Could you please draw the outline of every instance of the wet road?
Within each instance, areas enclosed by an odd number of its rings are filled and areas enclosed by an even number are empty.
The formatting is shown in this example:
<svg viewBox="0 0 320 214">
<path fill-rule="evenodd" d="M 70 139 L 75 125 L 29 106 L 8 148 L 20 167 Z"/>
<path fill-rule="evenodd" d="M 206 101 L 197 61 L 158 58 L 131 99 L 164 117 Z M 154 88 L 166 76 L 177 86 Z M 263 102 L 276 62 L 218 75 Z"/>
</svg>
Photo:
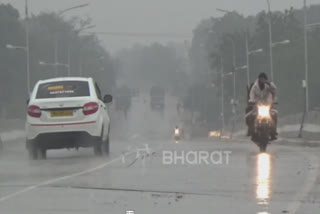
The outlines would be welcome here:
<svg viewBox="0 0 320 214">
<path fill-rule="evenodd" d="M 13 214 L 53 214 L 86 213 L 99 214 L 103 213 L 124 214 L 128 211 L 132 211 L 136 214 L 161 214 L 165 213 L 186 214 L 207 214 L 211 213 L 244 214 L 271 214 L 290 213 L 313 214 L 320 212 L 319 164 L 320 149 L 272 145 L 268 154 L 257 154 L 257 148 L 249 142 L 213 142 L 205 141 L 176 143 L 169 141 L 159 141 L 151 142 L 144 140 L 129 142 L 113 142 L 112 148 L 112 154 L 110 158 L 98 158 L 94 157 L 91 150 L 69 151 L 54 151 L 48 153 L 48 160 L 42 161 L 29 161 L 22 142 L 16 142 L 6 146 L 6 150 L 0 159 L 0 213 Z M 178 157 L 176 163 L 170 163 L 170 154 Z M 205 159 L 206 154 L 212 155 L 210 159 Z M 142 149 L 137 152 L 136 147 Z"/>
</svg>

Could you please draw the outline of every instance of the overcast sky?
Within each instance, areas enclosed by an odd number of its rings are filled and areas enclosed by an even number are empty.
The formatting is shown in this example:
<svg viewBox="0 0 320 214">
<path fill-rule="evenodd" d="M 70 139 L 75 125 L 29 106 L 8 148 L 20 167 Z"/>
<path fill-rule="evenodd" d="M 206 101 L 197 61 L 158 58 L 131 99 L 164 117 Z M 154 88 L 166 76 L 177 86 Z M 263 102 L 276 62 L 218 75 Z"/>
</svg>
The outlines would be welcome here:
<svg viewBox="0 0 320 214">
<path fill-rule="evenodd" d="M 88 2 L 91 3 L 89 7 L 68 12 L 68 16 L 74 15 L 81 16 L 88 16 L 92 18 L 96 27 L 94 31 L 148 33 L 177 34 L 192 35 L 192 31 L 201 19 L 207 18 L 211 16 L 221 16 L 222 14 L 216 11 L 216 8 L 221 8 L 229 10 L 236 10 L 242 14 L 255 14 L 267 8 L 266 0 L 29 0 L 30 8 L 30 12 L 36 14 L 42 11 L 57 11 L 80 4 Z M 157 41 L 166 42 L 174 39 L 164 38 L 140 38 L 112 36 L 102 36 L 104 43 L 109 50 L 115 51 L 125 47 L 129 47 L 135 42 L 146 43 Z M 303 0 L 271 0 L 271 5 L 273 10 L 281 10 L 292 7 L 301 8 L 303 4 Z M 24 0 L 0 0 L 1 3 L 10 3 L 17 8 L 23 13 L 24 9 Z M 308 4 L 320 4 L 320 0 L 308 0 Z"/>
</svg>

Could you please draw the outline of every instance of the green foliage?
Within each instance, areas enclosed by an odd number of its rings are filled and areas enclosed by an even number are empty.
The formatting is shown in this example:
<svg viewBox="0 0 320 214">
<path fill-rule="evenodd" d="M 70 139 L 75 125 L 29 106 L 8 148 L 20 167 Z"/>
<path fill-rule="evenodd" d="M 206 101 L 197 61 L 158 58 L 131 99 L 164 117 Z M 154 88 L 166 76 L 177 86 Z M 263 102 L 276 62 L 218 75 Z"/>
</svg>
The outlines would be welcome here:
<svg viewBox="0 0 320 214">
<path fill-rule="evenodd" d="M 225 73 L 233 72 L 232 46 L 231 39 L 234 40 L 236 48 L 236 65 L 241 66 L 246 65 L 245 35 L 247 34 L 249 38 L 249 49 L 252 50 L 263 48 L 264 52 L 250 57 L 251 81 L 261 72 L 266 72 L 270 76 L 268 14 L 262 12 L 253 17 L 244 17 L 234 12 L 232 12 L 219 19 L 211 18 L 200 23 L 194 32 L 193 44 L 191 54 L 194 67 L 193 70 L 199 76 L 206 72 L 209 66 L 211 73 L 219 72 L 221 68 L 221 58 L 223 63 Z M 303 14 L 301 10 L 295 10 L 292 8 L 283 12 L 275 12 L 271 14 L 272 19 L 273 39 L 274 42 L 286 40 L 290 40 L 291 44 L 275 46 L 273 50 L 274 70 L 274 81 L 278 87 L 278 94 L 279 108 L 282 115 L 295 113 L 303 111 L 304 99 L 302 84 L 304 77 L 304 54 L 303 31 Z M 309 37 L 310 89 L 310 93 L 311 109 L 320 105 L 320 100 L 317 95 L 320 88 L 319 80 L 320 76 L 319 70 L 320 66 L 319 56 L 320 50 L 320 29 L 314 29 L 309 31 Z M 236 86 L 237 97 L 240 101 L 239 111 L 244 110 L 246 103 L 246 87 L 247 83 L 245 70 L 237 72 L 237 88 Z M 226 117 L 231 116 L 231 108 L 230 101 L 233 96 L 233 87 L 231 77 L 225 77 L 225 104 L 228 113 Z M 309 8 L 309 22 L 320 22 L 320 4 Z M 211 75 L 212 79 L 202 80 L 202 84 L 207 85 L 208 81 L 216 84 L 218 92 L 220 85 L 220 77 L 217 75 Z M 216 103 L 213 107 L 214 111 L 220 111 L 220 104 Z M 217 99 L 212 96 L 207 99 Z M 215 95 L 220 96 L 221 92 Z"/>
<path fill-rule="evenodd" d="M 112 59 L 102 45 L 95 35 L 82 35 L 80 30 L 90 25 L 90 20 L 84 20 L 77 18 L 67 21 L 61 17 L 54 13 L 42 13 L 36 16 L 32 16 L 28 21 L 30 36 L 30 60 L 31 82 L 33 86 L 38 80 L 56 77 L 67 76 L 68 70 L 64 67 L 58 67 L 57 71 L 54 66 L 40 66 L 39 61 L 51 63 L 55 63 L 55 50 L 57 50 L 57 63 L 68 64 L 68 53 L 70 53 L 70 60 L 71 76 L 79 76 L 82 69 L 82 76 L 91 77 L 97 79 L 103 92 L 110 92 L 114 86 L 116 75 L 116 60 Z M 17 46 L 26 46 L 25 27 L 26 20 L 21 20 L 19 16 L 19 12 L 10 5 L 1 5 L 0 7 L 0 56 L 1 60 L 0 67 L 0 109 L 2 109 L 1 115 L 7 117 L 24 117 L 27 97 L 26 70 L 26 54 L 24 50 L 14 50 L 5 48 L 8 43 Z"/>
</svg>

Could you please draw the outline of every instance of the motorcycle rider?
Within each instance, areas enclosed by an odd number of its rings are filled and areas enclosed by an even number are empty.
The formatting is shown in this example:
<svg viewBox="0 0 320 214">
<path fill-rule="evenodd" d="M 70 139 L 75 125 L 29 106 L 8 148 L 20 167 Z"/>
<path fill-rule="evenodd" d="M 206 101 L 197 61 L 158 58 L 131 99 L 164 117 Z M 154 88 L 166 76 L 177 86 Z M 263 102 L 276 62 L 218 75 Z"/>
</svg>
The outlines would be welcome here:
<svg viewBox="0 0 320 214">
<path fill-rule="evenodd" d="M 250 113 L 253 109 L 254 105 L 258 103 L 261 103 L 272 106 L 272 109 L 276 98 L 276 89 L 277 89 L 274 83 L 269 81 L 267 75 L 264 73 L 260 73 L 257 80 L 253 83 L 249 89 L 249 95 L 248 106 L 246 110 L 246 114 L 247 114 L 246 120 L 248 128 L 248 136 L 252 136 L 252 135 L 254 131 L 254 118 Z M 274 109 L 272 116 L 273 121 L 274 119 L 274 129 L 271 135 L 271 140 L 276 140 L 278 135 L 277 130 L 277 113 Z"/>
</svg>

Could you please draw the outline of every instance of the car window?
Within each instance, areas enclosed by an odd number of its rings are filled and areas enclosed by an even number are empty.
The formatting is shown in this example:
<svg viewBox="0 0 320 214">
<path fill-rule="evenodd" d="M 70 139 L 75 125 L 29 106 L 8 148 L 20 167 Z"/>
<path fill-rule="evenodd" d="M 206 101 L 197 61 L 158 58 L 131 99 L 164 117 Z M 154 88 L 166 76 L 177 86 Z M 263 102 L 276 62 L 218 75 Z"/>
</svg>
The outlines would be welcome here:
<svg viewBox="0 0 320 214">
<path fill-rule="evenodd" d="M 102 100 L 102 96 L 101 91 L 97 83 L 95 83 L 95 88 L 98 99 Z"/>
<path fill-rule="evenodd" d="M 36 99 L 59 98 L 72 97 L 85 97 L 90 96 L 90 94 L 89 85 L 87 81 L 59 81 L 57 82 L 52 82 L 40 84 L 36 95 Z"/>
</svg>

